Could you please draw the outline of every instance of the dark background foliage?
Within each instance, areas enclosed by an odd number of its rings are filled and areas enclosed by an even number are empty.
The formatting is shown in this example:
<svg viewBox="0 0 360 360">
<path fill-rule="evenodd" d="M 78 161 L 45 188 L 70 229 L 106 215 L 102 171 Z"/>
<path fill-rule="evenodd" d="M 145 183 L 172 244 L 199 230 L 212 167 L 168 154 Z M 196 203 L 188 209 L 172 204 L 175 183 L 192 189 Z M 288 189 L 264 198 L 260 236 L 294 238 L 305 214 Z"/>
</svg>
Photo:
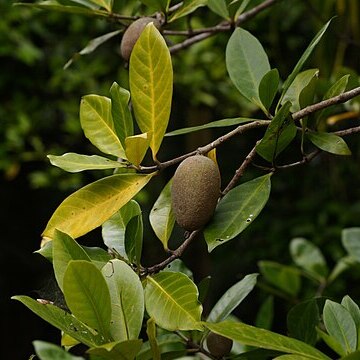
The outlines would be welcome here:
<svg viewBox="0 0 360 360">
<path fill-rule="evenodd" d="M 73 64 L 65 71 L 62 66 L 93 38 L 122 27 L 117 23 L 78 16 L 47 12 L 12 6 L 12 1 L 0 0 L 0 124 L 1 218 L 2 240 L 0 284 L 1 331 L 5 336 L 0 352 L 0 358 L 25 359 L 32 353 L 31 340 L 38 339 L 59 342 L 59 333 L 18 303 L 10 302 L 10 295 L 21 294 L 56 299 L 57 293 L 52 281 L 51 267 L 38 255 L 32 253 L 39 248 L 41 233 L 52 213 L 64 197 L 76 189 L 104 175 L 99 172 L 69 174 L 49 165 L 46 155 L 73 152 L 92 154 L 97 150 L 83 137 L 78 118 L 80 96 L 91 93 L 106 95 L 114 80 L 127 88 L 127 70 L 119 54 L 120 35 L 113 38 L 90 55 L 76 56 Z M 207 254 L 204 242 L 200 240 L 187 251 L 183 261 L 194 271 L 196 282 L 208 275 L 213 276 L 206 308 L 240 277 L 258 270 L 257 261 L 265 259 L 290 264 L 288 246 L 291 239 L 298 236 L 306 238 L 319 245 L 331 265 L 344 253 L 340 243 L 341 228 L 359 226 L 360 212 L 360 145 L 355 135 L 346 139 L 354 155 L 345 158 L 323 154 L 307 165 L 277 172 L 274 176 L 270 201 L 257 220 L 237 239 Z M 282 78 L 286 77 L 311 39 L 326 20 L 338 15 L 331 28 L 306 66 L 320 68 L 319 99 L 327 87 L 343 74 L 349 72 L 353 74 L 349 87 L 358 86 L 360 67 L 360 6 L 356 0 L 330 1 L 284 0 L 244 25 L 260 40 L 269 56 L 272 66 L 278 68 Z M 224 32 L 173 56 L 175 83 L 172 116 L 169 130 L 234 116 L 256 116 L 255 109 L 239 95 L 227 76 L 223 54 L 230 34 Z M 144 208 L 146 242 L 144 261 L 150 265 L 165 256 L 146 219 L 151 206 L 174 169 L 169 169 L 137 198 Z M 261 133 L 251 132 L 220 147 L 217 152 L 224 185 L 228 181 Z M 216 129 L 185 136 L 166 138 L 159 156 L 161 160 L 169 159 L 206 143 L 224 133 L 225 129 Z M 360 301 L 359 276 L 355 271 L 346 274 L 327 290 L 327 295 L 337 298 L 349 293 L 355 300 Z M 242 305 L 237 315 L 252 324 L 265 293 L 258 289 Z M 200 8 L 192 18 L 193 27 L 214 25 L 219 19 L 205 8 Z M 283 327 L 287 306 L 280 298 L 275 301 L 276 317 L 275 329 Z M 349 110 L 358 112 L 357 116 L 333 125 L 334 130 L 359 123 L 359 102 Z M 82 242 L 87 245 L 100 244 L 100 232 L 96 230 Z M 119 12 L 128 13 L 137 6 L 137 1 L 128 1 L 126 5 L 119 5 Z M 300 155 L 295 147 L 281 161 L 296 161 Z M 249 179 L 261 174 L 260 170 L 251 167 L 244 179 Z M 178 21 L 173 27 L 186 27 L 185 21 Z M 172 240 L 174 244 L 180 232 L 178 228 Z M 334 113 L 345 111 L 335 106 Z M 146 14 L 145 8 L 140 8 L 140 14 Z"/>
</svg>

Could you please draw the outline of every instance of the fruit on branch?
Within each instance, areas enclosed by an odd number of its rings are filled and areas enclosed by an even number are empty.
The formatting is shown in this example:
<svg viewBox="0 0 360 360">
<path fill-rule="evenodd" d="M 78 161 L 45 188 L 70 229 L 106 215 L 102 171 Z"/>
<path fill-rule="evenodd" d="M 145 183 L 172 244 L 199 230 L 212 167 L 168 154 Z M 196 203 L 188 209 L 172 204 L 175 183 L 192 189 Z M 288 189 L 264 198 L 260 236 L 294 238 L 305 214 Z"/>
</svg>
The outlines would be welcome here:
<svg viewBox="0 0 360 360">
<path fill-rule="evenodd" d="M 176 221 L 183 228 L 189 231 L 200 229 L 210 220 L 215 210 L 220 193 L 221 180 L 219 170 L 214 161 L 207 157 L 202 155 L 197 155 L 186 158 L 178 167 L 174 176 L 171 190 L 172 196 L 172 205 Z"/>
<path fill-rule="evenodd" d="M 160 23 L 157 19 L 150 17 L 144 17 L 134 21 L 126 30 L 123 35 L 120 48 L 121 54 L 124 60 L 129 61 L 132 50 L 136 42 L 140 36 L 146 25 L 153 21 L 156 28 L 160 29 Z"/>
<path fill-rule="evenodd" d="M 207 347 L 209 352 L 213 355 L 218 358 L 221 358 L 229 354 L 231 350 L 233 343 L 234 342 L 230 339 L 214 333 L 210 332 L 207 338 Z"/>
</svg>

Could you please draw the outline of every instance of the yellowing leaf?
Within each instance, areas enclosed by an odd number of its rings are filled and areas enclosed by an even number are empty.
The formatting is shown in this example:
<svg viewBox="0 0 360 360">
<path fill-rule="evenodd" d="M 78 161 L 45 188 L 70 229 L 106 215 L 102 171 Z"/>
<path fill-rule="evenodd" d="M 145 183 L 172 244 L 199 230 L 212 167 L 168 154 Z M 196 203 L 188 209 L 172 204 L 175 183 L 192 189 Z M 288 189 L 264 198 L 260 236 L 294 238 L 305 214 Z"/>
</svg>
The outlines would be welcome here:
<svg viewBox="0 0 360 360">
<path fill-rule="evenodd" d="M 95 95 L 87 95 L 82 98 L 80 109 L 80 121 L 86 137 L 100 150 L 105 153 L 116 156 L 121 158 L 125 157 L 124 150 L 116 133 L 111 111 L 111 100 L 107 97 Z"/>
<path fill-rule="evenodd" d="M 150 141 L 150 146 L 154 160 L 159 149 L 167 127 L 169 119 L 171 107 L 173 80 L 173 74 L 170 53 L 164 39 L 160 33 L 151 22 L 145 28 L 135 45 L 130 58 L 130 68 L 129 77 L 131 97 L 134 111 L 137 122 L 142 133 L 152 132 L 152 137 Z"/>
<path fill-rule="evenodd" d="M 146 133 L 142 134 L 131 136 L 126 137 L 125 142 L 125 148 L 126 156 L 129 161 L 136 166 L 140 165 L 140 164 L 144 157 L 149 146 L 151 135 L 150 137 L 149 133 Z"/>
<path fill-rule="evenodd" d="M 131 174 L 120 174 L 103 178 L 88 185 L 80 189 L 65 199 L 55 211 L 48 223 L 43 233 L 43 237 L 53 238 L 55 228 L 68 234 L 74 238 L 81 236 L 98 227 L 108 219 L 144 187 L 154 174 L 147 175 Z"/>
<path fill-rule="evenodd" d="M 219 165 L 218 164 L 217 161 L 216 152 L 216 148 L 213 149 L 206 154 L 206 156 L 215 162 L 215 164 Z"/>
</svg>

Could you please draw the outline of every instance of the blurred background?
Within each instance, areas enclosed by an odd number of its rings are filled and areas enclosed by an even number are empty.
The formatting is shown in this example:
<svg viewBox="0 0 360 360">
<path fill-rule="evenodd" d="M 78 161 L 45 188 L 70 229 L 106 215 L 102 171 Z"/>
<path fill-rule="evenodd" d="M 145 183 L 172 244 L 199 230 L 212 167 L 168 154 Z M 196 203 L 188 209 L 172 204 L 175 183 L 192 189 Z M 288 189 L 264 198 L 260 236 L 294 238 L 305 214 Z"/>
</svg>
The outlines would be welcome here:
<svg viewBox="0 0 360 360">
<path fill-rule="evenodd" d="M 65 151 L 92 155 L 97 151 L 85 138 L 80 127 L 78 113 L 81 96 L 92 93 L 106 96 L 113 81 L 128 89 L 128 71 L 119 54 L 120 33 L 88 55 L 80 56 L 79 52 L 95 37 L 123 28 L 119 23 L 75 15 L 44 11 L 13 5 L 12 1 L 0 0 L 0 156 L 1 208 L 0 297 L 2 345 L 0 352 L 1 359 L 27 359 L 33 351 L 31 343 L 35 338 L 59 343 L 59 333 L 20 304 L 10 300 L 11 295 L 25 294 L 36 297 L 52 298 L 56 295 L 50 263 L 34 252 L 39 249 L 41 233 L 54 210 L 65 197 L 77 189 L 109 173 L 99 171 L 71 174 L 51 166 L 47 159 L 46 154 L 62 155 Z M 360 146 L 359 135 L 345 137 L 353 156 L 345 157 L 323 154 L 307 165 L 276 172 L 272 179 L 272 192 L 268 204 L 253 224 L 236 239 L 208 254 L 204 242 L 200 240 L 185 253 L 184 262 L 193 271 L 196 282 L 211 274 L 212 280 L 205 310 L 230 286 L 247 274 L 258 271 L 258 260 L 274 260 L 285 264 L 290 263 L 289 242 L 293 237 L 304 237 L 319 245 L 331 267 L 344 253 L 340 240 L 342 228 L 360 226 Z M 320 99 L 332 83 L 345 74 L 351 73 L 348 88 L 359 86 L 360 58 L 360 3 L 356 0 L 284 0 L 243 25 L 261 41 L 269 57 L 271 66 L 278 68 L 282 79 L 286 78 L 306 47 L 324 23 L 333 16 L 337 17 L 304 68 L 320 68 L 316 99 Z M 202 124 L 224 118 L 242 116 L 262 116 L 240 96 L 230 81 L 226 71 L 224 53 L 229 34 L 224 32 L 172 56 L 175 77 L 173 105 L 169 130 Z M 170 168 L 151 183 L 137 198 L 144 210 L 145 234 L 144 260 L 148 266 L 164 258 L 165 254 L 149 225 L 148 214 L 160 191 L 175 169 Z M 230 180 L 234 172 L 262 133 L 254 131 L 234 139 L 217 149 L 217 155 L 224 185 Z M 166 160 L 205 144 L 226 132 L 230 128 L 209 130 L 188 135 L 166 138 L 159 153 L 160 160 Z M 358 98 L 345 106 L 335 106 L 331 111 L 332 122 L 322 125 L 332 131 L 360 124 L 360 102 Z M 346 273 L 327 290 L 327 296 L 342 296 L 349 292 L 355 300 L 360 300 L 359 270 Z M 242 305 L 237 315 L 251 324 L 264 296 L 258 288 Z M 197 10 L 190 20 L 194 28 L 215 25 L 221 19 L 204 7 Z M 131 14 L 135 9 L 140 14 L 150 14 L 138 1 L 115 1 L 118 13 Z M 95 230 L 79 242 L 88 245 L 101 245 L 100 230 Z M 299 144 L 295 144 L 294 149 L 278 160 L 282 163 L 300 160 Z M 263 173 L 253 166 L 246 172 L 243 182 Z M 286 312 L 280 299 L 275 304 L 281 323 Z M 172 28 L 185 28 L 186 20 L 173 23 Z M 174 245 L 182 234 L 177 228 L 172 239 Z M 64 69 L 70 58 L 74 62 Z M 261 1 L 252 1 L 252 6 Z"/>
</svg>

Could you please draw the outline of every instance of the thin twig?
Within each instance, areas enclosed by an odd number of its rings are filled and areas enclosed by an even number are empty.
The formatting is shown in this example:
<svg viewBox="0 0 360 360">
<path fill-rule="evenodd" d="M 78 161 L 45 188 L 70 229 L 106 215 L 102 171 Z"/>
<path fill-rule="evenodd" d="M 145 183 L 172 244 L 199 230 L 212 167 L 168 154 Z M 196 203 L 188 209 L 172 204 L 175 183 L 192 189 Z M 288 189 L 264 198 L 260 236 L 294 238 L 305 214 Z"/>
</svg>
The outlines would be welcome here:
<svg viewBox="0 0 360 360">
<path fill-rule="evenodd" d="M 343 136 L 355 134 L 360 132 L 360 126 L 356 126 L 358 127 L 354 127 L 347 129 L 334 132 L 332 133 L 334 134 L 342 137 Z"/>
<path fill-rule="evenodd" d="M 357 87 L 353 89 L 343 93 L 339 95 L 312 105 L 308 106 L 293 114 L 292 117 L 294 120 L 298 120 L 303 118 L 313 113 L 333 105 L 344 103 L 349 100 L 359 95 L 360 95 L 360 87 Z"/>
<path fill-rule="evenodd" d="M 233 177 L 230 181 L 226 187 L 222 192 L 222 196 L 223 196 L 231 190 L 236 184 L 243 175 L 246 169 L 250 164 L 253 160 L 256 155 L 256 147 L 259 142 L 258 141 L 246 157 L 240 166 L 236 171 Z"/>
</svg>

